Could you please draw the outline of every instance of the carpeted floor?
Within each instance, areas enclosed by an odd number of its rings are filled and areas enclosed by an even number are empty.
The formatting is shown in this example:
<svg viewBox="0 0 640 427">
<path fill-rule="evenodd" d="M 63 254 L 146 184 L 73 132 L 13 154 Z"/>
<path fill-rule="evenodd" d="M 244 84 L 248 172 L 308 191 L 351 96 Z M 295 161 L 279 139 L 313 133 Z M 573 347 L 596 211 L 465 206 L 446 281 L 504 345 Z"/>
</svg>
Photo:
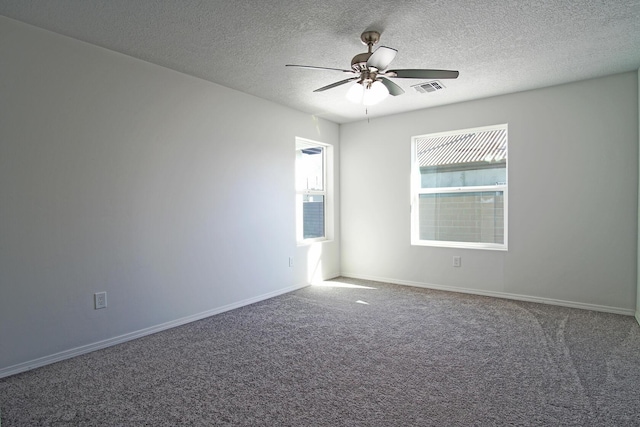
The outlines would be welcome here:
<svg viewBox="0 0 640 427">
<path fill-rule="evenodd" d="M 327 286 L 314 286 L 167 331 L 0 380 L 0 405 L 3 426 L 172 426 L 177 425 L 296 426 L 640 426 L 640 327 L 632 317 L 341 278 Z"/>
</svg>

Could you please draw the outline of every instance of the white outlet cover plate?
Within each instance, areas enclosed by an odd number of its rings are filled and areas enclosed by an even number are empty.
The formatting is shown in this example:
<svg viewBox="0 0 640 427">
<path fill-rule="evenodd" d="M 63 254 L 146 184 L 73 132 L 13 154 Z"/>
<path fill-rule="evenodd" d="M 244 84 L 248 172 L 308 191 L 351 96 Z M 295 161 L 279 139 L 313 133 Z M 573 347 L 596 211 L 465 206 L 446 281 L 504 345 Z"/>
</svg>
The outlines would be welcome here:
<svg viewBox="0 0 640 427">
<path fill-rule="evenodd" d="M 107 299 L 106 292 L 100 292 L 94 294 L 94 299 L 95 309 L 97 309 L 106 308 L 107 304 Z"/>
</svg>

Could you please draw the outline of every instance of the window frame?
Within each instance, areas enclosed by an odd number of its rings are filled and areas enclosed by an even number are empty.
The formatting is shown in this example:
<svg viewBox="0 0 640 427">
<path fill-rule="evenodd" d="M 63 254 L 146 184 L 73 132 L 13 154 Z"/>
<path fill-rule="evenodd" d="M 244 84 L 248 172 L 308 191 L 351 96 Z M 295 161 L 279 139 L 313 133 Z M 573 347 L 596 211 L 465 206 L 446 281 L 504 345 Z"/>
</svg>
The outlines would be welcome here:
<svg viewBox="0 0 640 427">
<path fill-rule="evenodd" d="M 301 246 L 319 242 L 331 241 L 333 238 L 333 216 L 331 215 L 333 202 L 333 182 L 332 178 L 333 156 L 333 145 L 298 137 L 296 137 L 295 144 L 295 152 L 305 148 L 322 148 L 322 169 L 323 189 L 321 190 L 298 188 L 298 172 L 297 165 L 294 164 L 296 208 L 296 237 L 297 245 Z M 314 195 L 323 196 L 323 200 L 324 236 L 309 238 L 304 238 L 304 224 L 303 199 L 305 195 L 313 196 Z"/>
<path fill-rule="evenodd" d="M 411 202 L 411 246 L 418 246 L 440 247 L 453 248 L 476 249 L 503 251 L 508 251 L 508 201 L 509 165 L 508 156 L 505 167 L 507 180 L 504 184 L 462 187 L 444 187 L 422 188 L 420 168 L 418 161 L 417 145 L 419 139 L 450 136 L 468 133 L 475 133 L 501 129 L 505 129 L 507 140 L 507 152 L 509 147 L 508 132 L 508 123 L 495 125 L 418 135 L 411 137 L 411 176 L 410 180 Z M 503 202 L 504 234 L 503 243 L 489 243 L 431 240 L 420 239 L 420 196 L 426 194 L 482 193 L 483 192 L 503 192 Z"/>
</svg>

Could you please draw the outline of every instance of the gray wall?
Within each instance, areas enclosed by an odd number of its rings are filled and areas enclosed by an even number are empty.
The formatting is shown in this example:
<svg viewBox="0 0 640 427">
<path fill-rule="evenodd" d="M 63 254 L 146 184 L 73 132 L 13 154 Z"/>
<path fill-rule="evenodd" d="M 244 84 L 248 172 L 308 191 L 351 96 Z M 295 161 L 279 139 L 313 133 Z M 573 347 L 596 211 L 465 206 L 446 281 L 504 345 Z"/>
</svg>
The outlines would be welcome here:
<svg viewBox="0 0 640 427">
<path fill-rule="evenodd" d="M 533 299 L 632 314 L 635 308 L 638 212 L 638 80 L 636 71 L 597 79 L 452 105 L 342 125 L 340 131 L 342 168 L 341 173 L 342 271 L 344 275 L 480 293 Z M 410 142 L 413 135 L 501 124 L 509 124 L 509 231 L 507 252 L 410 246 Z M 462 256 L 462 268 L 451 267 L 453 255 Z"/>
<path fill-rule="evenodd" d="M 173 71 L 0 17 L 0 258 L 0 376 L 88 348 L 124 338 L 290 290 L 307 282 L 311 265 L 316 277 L 336 276 L 340 271 L 338 241 L 296 248 L 294 165 L 296 136 L 332 144 L 337 157 L 339 129 L 336 124 Z M 107 291 L 108 308 L 93 310 L 93 293 Z M 295 256 L 294 268 L 289 267 L 288 257 Z M 337 223 L 333 235 L 340 237 Z"/>
<path fill-rule="evenodd" d="M 636 319 L 640 324 L 640 276 L 638 266 L 640 266 L 640 251 L 638 251 L 638 258 L 636 266 L 637 281 L 636 300 L 636 308 L 635 315 Z M 639 90 L 638 95 L 638 99 L 639 111 L 640 109 L 640 68 L 638 71 L 638 76 L 639 82 L 638 86 Z M 638 120 L 639 122 L 639 146 L 640 144 L 640 111 Z M 639 196 L 639 214 L 640 212 L 640 194 Z M 639 218 L 639 230 L 640 228 L 640 216 Z M 640 247 L 640 241 L 639 239 L 639 243 L 637 247 Z M 640 239 L 640 234 L 638 238 Z"/>
</svg>

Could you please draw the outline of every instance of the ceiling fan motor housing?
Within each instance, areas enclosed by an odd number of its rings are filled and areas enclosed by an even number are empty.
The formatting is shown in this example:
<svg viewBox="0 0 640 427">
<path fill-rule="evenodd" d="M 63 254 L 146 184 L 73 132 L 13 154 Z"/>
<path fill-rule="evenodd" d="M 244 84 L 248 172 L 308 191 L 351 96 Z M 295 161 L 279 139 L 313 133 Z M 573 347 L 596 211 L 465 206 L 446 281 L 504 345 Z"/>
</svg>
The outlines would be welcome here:
<svg viewBox="0 0 640 427">
<path fill-rule="evenodd" d="M 378 74 L 374 71 L 362 70 L 360 79 L 356 82 L 361 84 L 367 88 L 370 88 L 373 82 L 376 81 L 377 75 Z"/>
<path fill-rule="evenodd" d="M 362 43 L 368 46 L 368 52 L 362 53 L 354 56 L 351 62 L 351 67 L 354 71 L 358 73 L 368 70 L 367 66 L 367 62 L 372 54 L 372 47 L 379 42 L 380 38 L 380 33 L 376 31 L 366 31 L 361 34 L 361 39 Z"/>
<path fill-rule="evenodd" d="M 355 72 L 359 73 L 363 71 L 367 70 L 367 65 L 366 65 L 369 58 L 372 54 L 371 52 L 365 52 L 367 53 L 362 53 L 355 56 L 353 58 L 351 62 L 351 67 Z"/>
</svg>

